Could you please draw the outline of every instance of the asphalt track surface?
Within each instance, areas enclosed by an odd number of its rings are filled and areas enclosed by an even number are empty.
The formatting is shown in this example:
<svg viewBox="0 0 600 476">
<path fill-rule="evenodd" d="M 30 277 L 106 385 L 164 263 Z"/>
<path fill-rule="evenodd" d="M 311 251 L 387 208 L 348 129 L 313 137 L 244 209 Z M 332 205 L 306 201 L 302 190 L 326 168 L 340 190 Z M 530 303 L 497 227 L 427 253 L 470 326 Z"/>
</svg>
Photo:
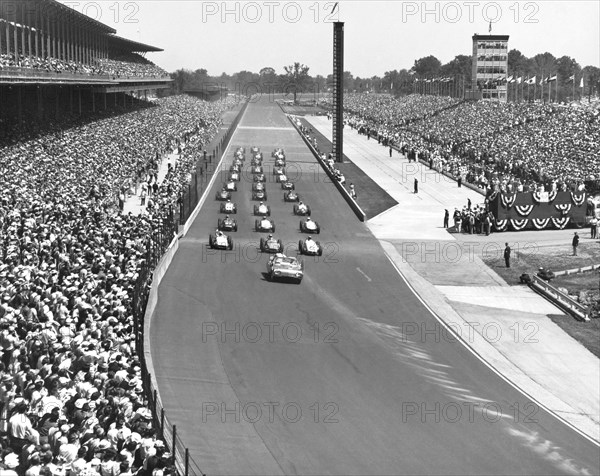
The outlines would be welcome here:
<svg viewBox="0 0 600 476">
<path fill-rule="evenodd" d="M 156 378 L 167 413 L 197 463 L 206 474 L 246 475 L 295 474 L 355 474 L 500 475 L 599 474 L 600 466 L 598 447 L 528 400 L 447 333 L 405 283 L 365 225 L 360 223 L 311 155 L 278 106 L 266 98 L 249 105 L 222 163 L 229 168 L 236 146 L 246 147 L 245 171 L 249 168 L 250 145 L 259 145 L 269 166 L 273 148 L 284 146 L 291 178 L 323 230 L 316 238 L 326 247 L 322 258 L 305 257 L 305 278 L 301 284 L 267 282 L 263 274 L 268 256 L 255 251 L 260 235 L 253 228 L 250 173 L 245 173 L 233 198 L 239 207 L 233 251 L 208 251 L 208 235 L 215 230 L 220 213 L 214 197 L 222 182 L 218 180 L 179 249 L 159 289 L 159 303 L 149 331 Z M 272 181 L 266 185 L 276 233 L 294 253 L 301 235 L 290 203 L 283 202 L 283 191 Z"/>
</svg>

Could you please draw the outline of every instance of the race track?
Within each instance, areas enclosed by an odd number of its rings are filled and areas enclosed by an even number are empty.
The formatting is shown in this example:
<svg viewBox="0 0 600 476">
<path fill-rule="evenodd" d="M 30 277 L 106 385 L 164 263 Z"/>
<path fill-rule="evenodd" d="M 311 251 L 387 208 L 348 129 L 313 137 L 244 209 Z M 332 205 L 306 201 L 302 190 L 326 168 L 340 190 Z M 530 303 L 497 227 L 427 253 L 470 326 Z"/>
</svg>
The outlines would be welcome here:
<svg viewBox="0 0 600 476">
<path fill-rule="evenodd" d="M 160 285 L 158 306 L 151 325 L 151 352 L 161 396 L 170 420 L 177 424 L 178 433 L 203 471 L 209 475 L 324 474 L 496 475 L 599 474 L 599 448 L 529 401 L 447 334 L 405 283 L 365 225 L 361 224 L 316 162 L 277 104 L 266 98 L 249 106 L 224 157 L 223 166 L 230 167 L 235 147 L 246 147 L 245 171 L 249 169 L 250 145 L 260 146 L 267 164 L 272 164 L 271 152 L 276 146 L 285 148 L 289 174 L 323 230 L 316 238 L 326 247 L 322 258 L 305 257 L 305 278 L 300 285 L 268 282 L 263 275 L 268 257 L 255 249 L 261 235 L 253 230 L 250 174 L 246 172 L 233 195 L 238 208 L 234 251 L 208 251 L 208 235 L 215 230 L 220 214 L 214 196 L 223 181 L 218 179 Z M 283 202 L 283 192 L 268 172 L 267 192 L 278 237 L 295 252 L 301 234 L 290 203 Z"/>
</svg>

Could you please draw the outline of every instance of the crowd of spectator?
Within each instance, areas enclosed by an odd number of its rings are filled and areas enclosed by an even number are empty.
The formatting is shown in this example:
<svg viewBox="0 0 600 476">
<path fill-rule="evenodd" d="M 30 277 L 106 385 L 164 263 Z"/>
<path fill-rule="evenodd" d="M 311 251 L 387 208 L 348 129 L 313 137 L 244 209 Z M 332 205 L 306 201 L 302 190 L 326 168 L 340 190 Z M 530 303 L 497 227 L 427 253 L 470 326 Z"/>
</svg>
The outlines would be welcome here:
<svg viewBox="0 0 600 476">
<path fill-rule="evenodd" d="M 174 201 L 194 165 L 193 148 L 200 158 L 201 148 L 217 131 L 222 113 L 233 105 L 232 99 L 208 103 L 193 98 L 180 96 L 155 101 L 155 106 L 45 134 L 0 148 L 0 471 L 6 476 L 100 476 L 158 476 L 174 473 L 173 460 L 158 435 L 144 397 L 140 361 L 136 352 L 132 306 L 132 292 L 152 244 L 149 238 L 165 217 L 165 207 Z M 119 188 L 158 166 L 160 155 L 186 141 L 189 150 L 158 189 L 154 208 L 142 216 L 122 215 L 115 204 Z"/>
<path fill-rule="evenodd" d="M 14 54 L 0 54 L 0 73 L 4 67 L 14 67 L 26 70 L 31 69 L 56 74 L 65 74 L 108 75 L 115 79 L 122 78 L 162 78 L 170 76 L 166 71 L 137 54 L 131 53 L 117 58 L 97 59 L 90 64 L 72 61 L 62 60 L 51 57 L 41 58 L 42 57 L 20 55 L 16 58 Z"/>
<path fill-rule="evenodd" d="M 600 171 L 600 111 L 597 106 L 586 107 L 580 104 L 505 103 L 488 101 L 464 101 L 457 103 L 455 99 L 416 95 L 395 99 L 388 95 L 352 94 L 345 96 L 345 123 L 363 133 L 373 137 L 386 146 L 394 145 L 413 153 L 416 159 L 427 161 L 431 168 L 450 174 L 489 191 L 534 191 L 544 189 L 574 190 L 582 187 L 583 181 Z"/>
</svg>

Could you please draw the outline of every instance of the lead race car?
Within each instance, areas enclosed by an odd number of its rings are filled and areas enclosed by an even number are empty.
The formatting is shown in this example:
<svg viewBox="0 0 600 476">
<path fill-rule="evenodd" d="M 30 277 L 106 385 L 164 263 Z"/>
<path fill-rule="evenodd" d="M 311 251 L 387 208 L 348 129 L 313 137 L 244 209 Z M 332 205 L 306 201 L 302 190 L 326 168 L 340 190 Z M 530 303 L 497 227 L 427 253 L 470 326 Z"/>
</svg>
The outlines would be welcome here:
<svg viewBox="0 0 600 476">
<path fill-rule="evenodd" d="M 310 206 L 307 205 L 301 201 L 296 204 L 294 204 L 293 210 L 295 215 L 300 216 L 310 216 L 311 214 L 311 210 Z"/>
<path fill-rule="evenodd" d="M 320 226 L 317 222 L 312 220 L 309 216 L 305 220 L 301 221 L 300 222 L 299 227 L 301 232 L 307 233 L 311 233 L 320 234 Z"/>
<path fill-rule="evenodd" d="M 298 252 L 304 255 L 321 256 L 323 252 L 323 248 L 319 241 L 314 241 L 310 235 L 309 237 L 304 240 L 299 240 L 298 245 Z"/>
<path fill-rule="evenodd" d="M 260 152 L 260 148 L 256 146 L 253 146 L 250 148 L 250 152 L 253 154 L 259 153 Z"/>
<path fill-rule="evenodd" d="M 255 220 L 255 231 L 260 232 L 275 232 L 275 224 L 273 220 L 265 217 L 261 217 L 263 218 L 259 220 Z"/>
<path fill-rule="evenodd" d="M 236 220 L 233 219 L 228 216 L 230 215 L 226 215 L 224 219 L 218 219 L 218 225 L 217 229 L 221 231 L 232 231 L 237 232 L 238 228 Z"/>
<path fill-rule="evenodd" d="M 283 243 L 281 239 L 275 239 L 270 233 L 267 239 L 261 238 L 260 241 L 260 251 L 268 253 L 279 253 L 283 252 L 284 248 Z"/>
<path fill-rule="evenodd" d="M 300 284 L 303 278 L 304 272 L 304 263 L 296 258 L 294 257 L 289 257 L 282 253 L 277 253 L 268 260 L 267 267 L 267 275 L 269 280 L 283 279 L 284 280 L 288 279 L 293 280 Z"/>
<path fill-rule="evenodd" d="M 209 245 L 212 249 L 216 249 L 229 250 L 233 249 L 233 240 L 231 236 L 225 235 L 222 231 L 217 230 L 215 235 L 211 234 L 209 236 Z"/>
<path fill-rule="evenodd" d="M 225 203 L 221 203 L 220 208 L 220 213 L 225 213 L 229 214 L 229 213 L 233 214 L 237 214 L 237 205 L 229 199 Z"/>
<path fill-rule="evenodd" d="M 299 202 L 300 198 L 298 194 L 292 189 L 293 190 L 290 190 L 284 194 L 284 201 L 289 202 Z"/>
<path fill-rule="evenodd" d="M 262 202 L 261 201 L 259 205 L 254 205 L 254 215 L 257 216 L 270 216 L 271 212 L 270 207 Z"/>
</svg>

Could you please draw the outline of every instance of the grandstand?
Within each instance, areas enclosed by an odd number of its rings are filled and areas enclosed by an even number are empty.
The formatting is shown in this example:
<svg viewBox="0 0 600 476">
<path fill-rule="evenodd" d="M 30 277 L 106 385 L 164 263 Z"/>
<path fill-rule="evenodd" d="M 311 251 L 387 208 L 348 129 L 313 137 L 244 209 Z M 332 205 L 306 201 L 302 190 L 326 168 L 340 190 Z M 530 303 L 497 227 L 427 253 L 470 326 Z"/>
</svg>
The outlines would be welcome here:
<svg viewBox="0 0 600 476">
<path fill-rule="evenodd" d="M 80 13 L 54 0 L 29 0 L 17 2 L 1 2 L 0 7 L 0 97 L 3 107 L 0 111 L 0 120 L 4 122 L 15 117 L 20 123 L 27 115 L 40 119 L 59 118 L 64 113 L 81 114 L 87 111 L 95 112 L 107 108 L 109 104 L 126 106 L 132 103 L 134 97 L 146 97 L 153 91 L 171 88 L 172 81 L 167 73 L 143 57 L 148 52 L 160 52 L 162 49 L 117 36 L 114 29 Z"/>
</svg>

